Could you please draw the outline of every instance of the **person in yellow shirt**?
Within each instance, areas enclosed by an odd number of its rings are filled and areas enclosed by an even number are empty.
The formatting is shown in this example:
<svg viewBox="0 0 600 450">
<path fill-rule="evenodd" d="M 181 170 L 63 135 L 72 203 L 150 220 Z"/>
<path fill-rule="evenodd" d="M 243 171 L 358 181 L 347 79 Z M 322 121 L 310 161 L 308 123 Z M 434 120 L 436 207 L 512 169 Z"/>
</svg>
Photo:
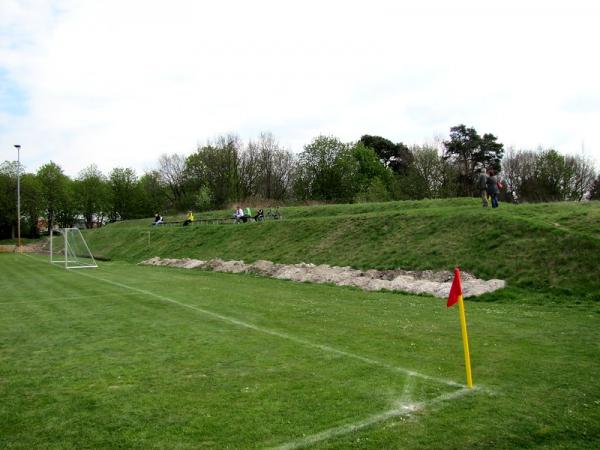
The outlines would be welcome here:
<svg viewBox="0 0 600 450">
<path fill-rule="evenodd" d="M 184 221 L 183 226 L 187 226 L 188 225 L 194 221 L 194 217 L 192 211 L 188 211 L 186 220 Z"/>
</svg>

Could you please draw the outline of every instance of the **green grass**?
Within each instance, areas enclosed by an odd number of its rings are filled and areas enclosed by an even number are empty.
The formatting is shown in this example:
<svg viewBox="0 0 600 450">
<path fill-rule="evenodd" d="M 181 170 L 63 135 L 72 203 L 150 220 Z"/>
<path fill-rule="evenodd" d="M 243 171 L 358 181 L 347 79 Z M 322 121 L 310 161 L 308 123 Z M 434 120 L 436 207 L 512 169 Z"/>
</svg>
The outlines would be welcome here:
<svg viewBox="0 0 600 450">
<path fill-rule="evenodd" d="M 600 266 L 600 202 L 521 205 L 502 204 L 497 210 L 480 208 L 477 199 L 453 199 L 445 200 L 283 208 L 285 220 L 237 225 L 198 225 L 190 227 L 149 227 L 150 220 L 125 222 L 89 232 L 86 236 L 95 253 L 115 259 L 137 262 L 151 256 L 238 259 L 249 261 L 264 259 L 285 263 L 309 262 L 352 266 L 358 268 L 451 269 L 456 265 L 483 278 L 499 278 L 507 280 L 511 288 L 553 291 L 570 300 L 600 300 L 600 285 L 595 268 Z M 220 211 L 207 214 L 222 216 L 226 212 Z"/>
<path fill-rule="evenodd" d="M 132 265 L 126 262 L 102 263 L 99 269 L 65 271 L 34 256 L 0 255 L 0 399 L 0 448 L 263 448 L 301 442 L 323 431 L 340 429 L 339 435 L 313 443 L 311 448 L 597 448 L 600 444 L 600 358 L 600 307 L 596 304 L 564 304 L 554 305 L 466 302 L 476 390 L 466 395 L 442 400 L 462 390 L 464 371 L 457 311 L 436 298 L 388 293 L 366 293 L 356 289 L 298 283 L 249 276 Z M 352 432 L 349 428 L 398 407 L 399 402 L 422 406 L 412 414 L 383 418 Z M 408 376 L 403 368 L 434 378 Z M 257 227 L 222 228 L 242 233 Z M 198 227 L 179 235 L 192 238 Z"/>
</svg>

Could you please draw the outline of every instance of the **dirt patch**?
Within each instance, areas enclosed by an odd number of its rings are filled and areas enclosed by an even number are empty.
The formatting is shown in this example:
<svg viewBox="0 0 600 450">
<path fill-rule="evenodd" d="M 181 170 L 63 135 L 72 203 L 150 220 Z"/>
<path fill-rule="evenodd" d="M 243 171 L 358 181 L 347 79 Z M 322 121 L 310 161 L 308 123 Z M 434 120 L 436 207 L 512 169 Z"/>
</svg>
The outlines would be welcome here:
<svg viewBox="0 0 600 450">
<path fill-rule="evenodd" d="M 407 271 L 398 269 L 380 271 L 371 269 L 364 271 L 347 267 L 342 267 L 302 263 L 289 265 L 274 263 L 270 261 L 260 260 L 250 264 L 246 264 L 242 261 L 226 261 L 219 259 L 204 261 L 186 258 L 182 259 L 172 259 L 155 257 L 139 263 L 143 265 L 170 266 L 191 269 L 195 268 L 219 272 L 238 273 L 251 273 L 274 278 L 305 282 L 324 283 L 330 283 L 342 286 L 354 286 L 369 291 L 384 290 L 431 294 L 437 297 L 444 298 L 448 296 L 453 276 L 451 271 Z M 461 272 L 461 278 L 464 297 L 476 296 L 505 287 L 505 281 L 496 279 L 488 280 L 481 280 L 466 272 Z"/>
<path fill-rule="evenodd" d="M 42 251 L 42 246 L 38 244 L 28 244 L 26 245 L 22 245 L 20 250 L 17 245 L 0 245 L 0 253 L 19 253 L 17 252 L 26 253 L 38 253 Z"/>
</svg>

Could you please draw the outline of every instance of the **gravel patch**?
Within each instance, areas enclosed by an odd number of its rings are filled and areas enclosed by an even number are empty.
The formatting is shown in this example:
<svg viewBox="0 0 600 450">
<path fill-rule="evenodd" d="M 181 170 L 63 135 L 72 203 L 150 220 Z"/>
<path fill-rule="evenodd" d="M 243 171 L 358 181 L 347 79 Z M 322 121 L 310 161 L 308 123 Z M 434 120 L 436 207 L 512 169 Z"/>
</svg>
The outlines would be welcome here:
<svg viewBox="0 0 600 450">
<path fill-rule="evenodd" d="M 279 264 L 264 260 L 259 260 L 248 265 L 242 261 L 226 261 L 219 259 L 205 261 L 186 258 L 182 259 L 174 259 L 155 257 L 139 263 L 143 265 L 168 266 L 190 269 L 200 269 L 231 273 L 250 273 L 275 278 L 302 282 L 325 283 L 330 283 L 342 286 L 354 286 L 367 291 L 374 291 L 385 290 L 424 294 L 429 294 L 445 299 L 449 294 L 453 273 L 449 271 L 407 271 L 398 269 L 380 271 L 372 269 L 365 271 L 351 268 L 303 263 L 295 264 Z M 461 272 L 463 295 L 467 297 L 476 296 L 505 287 L 505 281 L 497 279 L 481 280 L 466 272 Z"/>
</svg>

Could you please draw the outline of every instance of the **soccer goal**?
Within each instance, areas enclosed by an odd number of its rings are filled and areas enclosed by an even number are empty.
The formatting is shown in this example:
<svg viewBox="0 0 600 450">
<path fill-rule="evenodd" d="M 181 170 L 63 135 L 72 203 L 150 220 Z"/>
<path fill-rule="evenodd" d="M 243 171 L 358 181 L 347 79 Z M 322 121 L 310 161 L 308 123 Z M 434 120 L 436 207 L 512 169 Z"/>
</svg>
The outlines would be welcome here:
<svg viewBox="0 0 600 450">
<path fill-rule="evenodd" d="M 93 268 L 97 266 L 93 256 L 81 232 L 78 228 L 61 228 L 56 230 L 51 230 L 50 235 L 50 262 L 54 264 L 64 264 L 65 269 L 84 268 Z"/>
</svg>

